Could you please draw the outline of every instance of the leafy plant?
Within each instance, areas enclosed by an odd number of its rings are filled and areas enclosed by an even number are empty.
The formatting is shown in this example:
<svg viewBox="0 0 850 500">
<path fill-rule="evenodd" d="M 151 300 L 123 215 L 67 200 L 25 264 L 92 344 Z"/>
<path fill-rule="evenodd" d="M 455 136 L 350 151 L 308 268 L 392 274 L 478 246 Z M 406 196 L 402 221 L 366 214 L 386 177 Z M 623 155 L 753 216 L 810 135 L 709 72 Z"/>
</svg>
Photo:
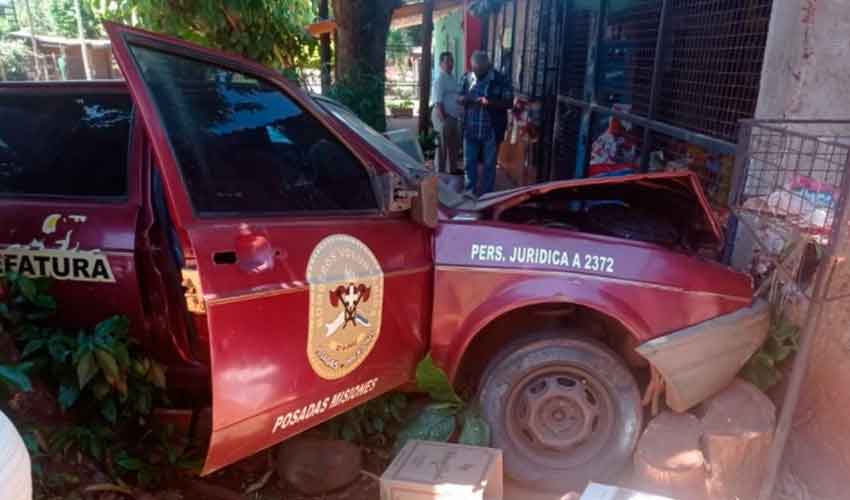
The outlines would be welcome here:
<svg viewBox="0 0 850 500">
<path fill-rule="evenodd" d="M 190 2 L 177 2 L 166 0 L 90 0 L 99 19 L 117 20 L 179 37 L 209 47 L 236 52 L 264 64 L 279 68 L 302 67 L 316 56 L 317 41 L 307 32 L 306 27 L 314 18 L 314 6 L 312 0 L 260 0 L 229 2 L 202 0 Z"/>
<path fill-rule="evenodd" d="M 410 50 L 413 46 L 413 41 L 409 29 L 391 29 L 388 35 L 386 57 L 391 63 L 397 66 L 401 66 L 409 55 Z"/>
<path fill-rule="evenodd" d="M 9 80 L 25 80 L 29 77 L 28 74 L 32 67 L 32 53 L 31 48 L 21 41 L 8 39 L 10 40 L 0 40 L 0 77 Z"/>
<path fill-rule="evenodd" d="M 417 386 L 419 390 L 428 394 L 433 402 L 422 409 L 399 433 L 395 447 L 396 451 L 400 450 L 409 439 L 416 439 L 446 442 L 450 440 L 459 426 L 461 430 L 458 439 L 458 443 L 480 446 L 490 445 L 490 427 L 474 408 L 463 400 L 452 387 L 445 372 L 435 365 L 429 353 L 417 366 L 416 373 Z"/>
<path fill-rule="evenodd" d="M 78 28 L 76 12 L 74 4 L 74 0 L 43 0 L 41 3 L 45 4 L 52 27 L 49 33 L 71 38 L 77 38 L 78 34 Z M 82 18 L 84 33 L 87 38 L 98 38 L 102 36 L 101 24 L 96 18 L 93 12 L 91 3 L 82 0 L 80 3 L 80 11 Z"/>
<path fill-rule="evenodd" d="M 192 444 L 182 436 L 178 435 L 173 426 L 166 426 L 145 432 L 130 450 L 125 446 L 117 447 L 113 450 L 113 461 L 120 474 L 133 476 L 139 485 L 148 486 L 159 482 L 168 474 L 180 474 L 197 475 L 200 471 L 203 464 L 202 450 Z"/>
<path fill-rule="evenodd" d="M 437 148 L 438 147 L 437 142 L 439 135 L 435 130 L 431 129 L 426 132 L 420 132 L 418 139 L 420 144 L 420 146 L 426 159 L 433 159 Z"/>
<path fill-rule="evenodd" d="M 408 404 L 406 395 L 399 393 L 388 393 L 356 407 L 341 415 L 327 422 L 324 427 L 330 436 L 337 439 L 343 439 L 363 445 L 367 444 L 383 446 L 391 443 L 400 425 L 404 419 L 404 411 Z"/>
<path fill-rule="evenodd" d="M 116 424 L 123 418 L 121 428 L 138 439 L 138 430 L 157 403 L 166 403 L 165 391 L 166 380 L 164 367 L 141 352 L 133 338 L 129 336 L 129 320 L 122 316 L 113 316 L 90 328 L 71 330 L 49 325 L 47 321 L 56 311 L 56 300 L 49 294 L 50 280 L 30 278 L 16 273 L 8 273 L 0 279 L 0 334 L 10 335 L 19 346 L 22 363 L 0 365 L 0 381 L 27 391 L 31 386 L 29 375 L 40 377 L 55 394 L 60 409 L 72 412 L 87 425 L 76 425 L 58 429 L 49 438 L 50 450 L 64 454 L 72 447 L 97 460 L 111 460 L 121 470 L 117 448 L 124 448 Z M 143 471 L 133 471 L 141 476 Z"/>
<path fill-rule="evenodd" d="M 25 342 L 22 354 L 23 358 L 33 363 L 37 371 L 58 384 L 58 402 L 64 411 L 78 406 L 84 411 L 94 407 L 110 424 L 115 424 L 119 416 L 126 417 L 139 417 L 149 414 L 157 400 L 163 400 L 166 381 L 163 367 L 138 351 L 134 341 L 128 335 L 129 321 L 124 316 L 114 316 L 99 323 L 92 329 L 81 329 L 74 335 L 59 328 L 45 327 L 28 328 L 19 339 Z"/>
<path fill-rule="evenodd" d="M 22 276 L 16 273 L 9 273 L 4 276 L 0 276 L 0 337 L 15 340 L 31 331 L 34 327 L 32 322 L 40 320 L 51 316 L 56 306 L 54 299 L 46 293 L 49 283 L 45 280 L 33 280 Z M 30 362 L 18 363 L 8 363 L 12 361 L 17 361 L 17 352 L 7 353 L 12 359 L 4 359 L 5 364 L 0 364 L 0 388 L 6 389 L 6 392 L 17 390 L 29 391 L 32 387 L 29 374 L 34 364 Z"/>
<path fill-rule="evenodd" d="M 49 448 L 51 452 L 63 454 L 69 452 L 72 447 L 76 447 L 81 452 L 97 460 L 103 460 L 108 449 L 114 445 L 116 435 L 112 429 L 101 425 L 88 425 L 84 426 L 77 425 L 59 429 L 49 437 Z"/>
<path fill-rule="evenodd" d="M 32 367 L 33 363 L 20 363 L 18 364 L 0 364 L 0 383 L 5 384 L 7 392 L 16 390 L 25 391 L 30 391 L 32 387 L 30 379 L 27 373 Z"/>
<path fill-rule="evenodd" d="M 799 328 L 786 318 L 775 306 L 771 308 L 771 327 L 767 338 L 762 346 L 750 359 L 741 371 L 741 376 L 762 390 L 766 390 L 776 385 L 782 380 L 781 363 L 798 350 L 799 344 Z"/>
<path fill-rule="evenodd" d="M 175 431 L 173 426 L 149 429 L 133 436 L 124 436 L 109 427 L 98 425 L 76 425 L 59 429 L 51 435 L 47 449 L 55 454 L 66 455 L 73 447 L 88 456 L 107 464 L 114 476 L 133 480 L 141 486 L 149 486 L 158 483 L 167 476 L 181 474 L 195 475 L 200 471 L 203 461 L 201 450 Z M 33 448 L 38 449 L 38 443 L 32 443 Z"/>
</svg>

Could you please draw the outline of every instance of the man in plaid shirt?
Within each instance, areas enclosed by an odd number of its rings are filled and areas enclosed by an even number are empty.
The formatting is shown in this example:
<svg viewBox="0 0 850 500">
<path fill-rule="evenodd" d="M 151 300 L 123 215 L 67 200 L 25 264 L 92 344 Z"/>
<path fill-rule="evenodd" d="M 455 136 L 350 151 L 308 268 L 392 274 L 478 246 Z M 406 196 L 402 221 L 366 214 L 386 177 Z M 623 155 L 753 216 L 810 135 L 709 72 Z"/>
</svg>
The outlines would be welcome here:
<svg viewBox="0 0 850 500">
<path fill-rule="evenodd" d="M 508 118 L 507 113 L 513 102 L 513 94 L 510 81 L 499 72 L 492 68 L 487 54 L 477 50 L 471 57 L 472 72 L 464 77 L 462 88 L 458 101 L 464 108 L 463 117 L 464 159 L 468 180 L 467 189 L 477 196 L 492 191 L 494 187 L 498 148 L 504 138 Z M 481 180 L 479 184 L 478 171 L 479 159 L 482 164 Z"/>
</svg>

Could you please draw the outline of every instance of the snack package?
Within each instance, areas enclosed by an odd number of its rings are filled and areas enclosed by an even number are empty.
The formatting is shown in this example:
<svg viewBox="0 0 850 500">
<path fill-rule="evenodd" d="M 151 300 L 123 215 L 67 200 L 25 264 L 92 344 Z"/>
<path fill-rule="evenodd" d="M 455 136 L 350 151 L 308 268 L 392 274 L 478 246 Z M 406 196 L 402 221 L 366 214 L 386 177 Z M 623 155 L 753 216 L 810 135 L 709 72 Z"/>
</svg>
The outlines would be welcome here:
<svg viewBox="0 0 850 500">
<path fill-rule="evenodd" d="M 775 216 L 785 217 L 795 224 L 813 230 L 828 230 L 832 225 L 835 206 L 838 196 L 836 187 L 824 182 L 805 176 L 793 176 L 787 181 L 782 188 L 774 191 L 763 200 L 766 211 Z M 744 207 L 755 205 L 748 200 Z"/>
<path fill-rule="evenodd" d="M 788 184 L 789 191 L 809 202 L 817 207 L 828 208 L 833 207 L 837 198 L 837 188 L 831 185 L 806 176 L 794 176 Z"/>
<path fill-rule="evenodd" d="M 591 171 L 598 170 L 593 167 L 603 165 L 610 166 L 601 170 L 605 171 L 613 169 L 634 168 L 639 155 L 638 145 L 640 141 L 630 132 L 633 126 L 629 122 L 613 116 L 608 119 L 608 128 L 593 141 L 590 160 Z M 615 105 L 614 109 L 619 111 L 628 112 L 630 108 L 623 105 Z"/>
</svg>

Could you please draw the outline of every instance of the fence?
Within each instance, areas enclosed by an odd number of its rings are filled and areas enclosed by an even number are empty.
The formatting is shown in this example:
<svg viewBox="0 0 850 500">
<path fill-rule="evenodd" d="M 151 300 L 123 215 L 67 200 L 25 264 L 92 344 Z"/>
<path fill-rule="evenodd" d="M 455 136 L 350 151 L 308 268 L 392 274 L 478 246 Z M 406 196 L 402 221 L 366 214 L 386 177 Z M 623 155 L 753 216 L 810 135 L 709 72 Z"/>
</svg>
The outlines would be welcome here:
<svg viewBox="0 0 850 500">
<path fill-rule="evenodd" d="M 631 123 L 639 126 L 637 169 L 649 170 L 651 156 L 662 149 L 675 156 L 675 142 L 698 138 L 697 144 L 716 157 L 729 156 L 734 152 L 738 121 L 752 116 L 755 110 L 771 10 L 772 0 L 634 0 L 627 2 L 608 0 L 559 1 L 555 0 L 511 0 L 488 21 L 487 44 L 497 66 L 511 75 L 517 92 L 542 103 L 541 136 L 535 154 L 540 164 L 540 180 L 587 176 L 592 146 L 614 108 L 625 109 Z M 731 177 L 731 160 L 721 159 L 729 167 L 723 175 Z"/>
<path fill-rule="evenodd" d="M 847 271 L 841 268 L 846 257 L 848 198 L 850 194 L 850 121 L 746 120 L 741 123 L 729 204 L 739 231 L 735 247 L 745 246 L 748 240 L 755 246 L 754 271 L 758 274 L 773 273 L 773 277 L 764 279 L 758 291 L 772 290 L 771 295 L 782 305 L 791 303 L 789 315 L 802 327 L 800 346 L 793 365 L 773 444 L 769 453 L 767 474 L 759 499 L 770 500 L 816 337 L 820 330 L 823 306 L 838 301 L 850 306 L 850 294 L 843 290 L 848 278 Z"/>
</svg>

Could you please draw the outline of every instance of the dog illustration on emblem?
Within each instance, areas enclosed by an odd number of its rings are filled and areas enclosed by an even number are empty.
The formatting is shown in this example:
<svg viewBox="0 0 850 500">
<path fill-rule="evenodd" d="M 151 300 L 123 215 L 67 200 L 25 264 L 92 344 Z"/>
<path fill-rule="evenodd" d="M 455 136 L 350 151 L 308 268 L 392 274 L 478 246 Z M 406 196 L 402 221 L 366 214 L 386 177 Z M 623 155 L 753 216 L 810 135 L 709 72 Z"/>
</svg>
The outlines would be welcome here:
<svg viewBox="0 0 850 500">
<path fill-rule="evenodd" d="M 345 286 L 340 286 L 330 292 L 330 302 L 333 307 L 344 306 L 344 308 L 335 319 L 333 322 L 326 324 L 326 336 L 334 335 L 340 328 L 344 329 L 349 323 L 353 325 L 360 325 L 368 327 L 370 324 L 368 319 L 358 312 L 358 305 L 362 302 L 368 302 L 371 288 L 363 284 L 354 285 L 352 282 Z"/>
<path fill-rule="evenodd" d="M 375 345 L 380 334 L 383 299 L 383 272 L 377 259 L 369 248 L 360 240 L 348 235 L 332 235 L 319 242 L 314 249 L 308 262 L 306 275 L 310 290 L 308 343 L 307 354 L 311 366 L 318 375 L 326 379 L 338 379 L 351 372 L 365 360 Z"/>
</svg>

